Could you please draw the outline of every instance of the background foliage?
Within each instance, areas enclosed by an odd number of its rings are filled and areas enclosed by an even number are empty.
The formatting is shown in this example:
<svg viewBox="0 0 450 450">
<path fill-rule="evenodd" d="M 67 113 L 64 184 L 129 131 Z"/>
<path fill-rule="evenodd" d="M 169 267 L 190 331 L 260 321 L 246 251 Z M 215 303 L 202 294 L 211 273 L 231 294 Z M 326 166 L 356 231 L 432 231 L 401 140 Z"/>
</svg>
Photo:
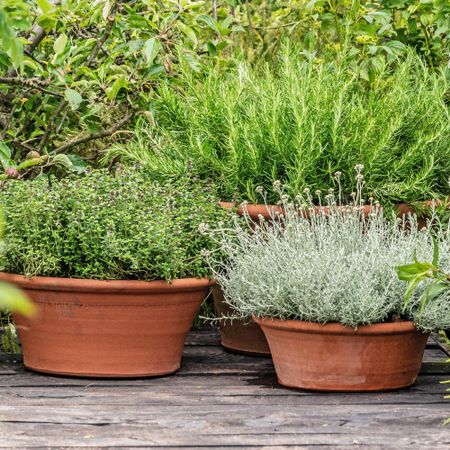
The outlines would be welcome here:
<svg viewBox="0 0 450 450">
<path fill-rule="evenodd" d="M 371 2 L 352 0 L 295 0 L 291 1 L 253 0 L 198 1 L 190 0 L 138 0 L 126 1 L 100 0 L 3 0 L 0 6 L 0 150 L 5 171 L 3 178 L 16 178 L 32 174 L 43 169 L 82 171 L 85 164 L 73 154 L 80 154 L 89 162 L 95 165 L 99 149 L 113 141 L 126 141 L 131 135 L 137 117 L 144 113 L 152 123 L 152 100 L 161 80 L 168 80 L 176 86 L 180 74 L 190 71 L 193 76 L 201 77 L 212 69 L 225 71 L 241 59 L 257 65 L 266 60 L 272 60 L 284 38 L 288 38 L 300 48 L 304 58 L 318 60 L 332 58 L 337 61 L 350 58 L 354 72 L 363 79 L 373 83 L 386 62 L 392 62 L 404 53 L 407 45 L 415 48 L 433 68 L 443 67 L 448 63 L 450 7 L 446 0 L 375 0 Z"/>
</svg>

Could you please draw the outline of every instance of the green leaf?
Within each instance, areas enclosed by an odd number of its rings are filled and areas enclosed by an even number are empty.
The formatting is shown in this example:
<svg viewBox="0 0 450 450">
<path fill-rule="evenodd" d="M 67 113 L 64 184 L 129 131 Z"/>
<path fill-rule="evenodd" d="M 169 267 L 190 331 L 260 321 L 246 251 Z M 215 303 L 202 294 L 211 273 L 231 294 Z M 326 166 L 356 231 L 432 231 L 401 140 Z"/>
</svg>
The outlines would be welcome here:
<svg viewBox="0 0 450 450">
<path fill-rule="evenodd" d="M 409 302 L 411 298 L 411 297 L 415 290 L 417 286 L 423 279 L 422 277 L 416 277 L 410 282 L 407 289 L 405 293 L 404 305 L 406 306 Z"/>
<path fill-rule="evenodd" d="M 182 33 L 183 33 L 196 45 L 198 41 L 197 38 L 197 36 L 194 30 L 193 29 L 182 22 L 181 21 L 177 23 L 177 26 Z"/>
<path fill-rule="evenodd" d="M 213 43 L 209 41 L 207 44 L 208 51 L 211 56 L 217 56 L 218 52 L 217 49 Z"/>
<path fill-rule="evenodd" d="M 1 281 L 0 284 L 0 309 L 16 312 L 20 314 L 28 316 L 32 316 L 36 311 L 36 307 L 28 298 L 24 293 L 14 286 L 8 283 Z"/>
<path fill-rule="evenodd" d="M 431 283 L 427 288 L 421 298 L 420 303 L 420 312 L 424 312 L 423 311 L 426 305 L 444 292 L 450 289 L 450 285 L 446 283 L 440 282 L 435 283 Z"/>
<path fill-rule="evenodd" d="M 202 23 L 206 25 L 218 34 L 221 34 L 217 21 L 212 17 L 207 15 L 201 15 L 196 18 L 197 22 Z"/>
<path fill-rule="evenodd" d="M 3 142 L 0 142 L 0 163 L 2 164 L 4 171 L 8 168 L 15 168 L 16 164 L 11 157 L 12 155 L 11 149 Z"/>
<path fill-rule="evenodd" d="M 156 57 L 161 47 L 160 41 L 153 37 L 153 38 L 148 39 L 144 44 L 142 51 L 142 53 L 146 61 L 149 65 L 152 65 L 154 60 Z"/>
<path fill-rule="evenodd" d="M 4 10 L 0 9 L 0 42 L 10 58 L 15 68 L 22 67 L 23 61 L 23 46 L 21 41 L 17 38 L 16 34 L 13 30 L 10 22 L 8 14 Z"/>
<path fill-rule="evenodd" d="M 201 67 L 199 62 L 192 54 L 188 53 L 184 55 L 186 56 L 185 57 L 186 61 L 191 69 L 196 72 L 199 73 L 201 73 Z"/>
<path fill-rule="evenodd" d="M 127 88 L 129 84 L 124 75 L 122 75 L 114 81 L 113 85 L 109 88 L 107 90 L 107 98 L 111 101 L 113 101 L 116 97 L 120 90 L 124 88 Z"/>
<path fill-rule="evenodd" d="M 80 156 L 71 154 L 66 156 L 70 161 L 72 163 L 72 167 L 69 169 L 79 174 L 84 173 L 87 167 L 86 163 Z"/>
<path fill-rule="evenodd" d="M 397 267 L 397 274 L 401 280 L 408 281 L 417 276 L 426 276 L 429 270 L 433 268 L 432 264 L 416 262 L 411 264 L 401 265 Z"/>
<path fill-rule="evenodd" d="M 36 2 L 39 7 L 44 14 L 45 14 L 52 10 L 53 6 L 48 0 L 36 0 Z"/>
<path fill-rule="evenodd" d="M 68 39 L 67 35 L 63 33 L 58 36 L 58 37 L 55 41 L 53 47 L 54 50 L 56 55 L 57 55 L 61 54 L 64 50 L 66 46 Z"/>
<path fill-rule="evenodd" d="M 77 110 L 83 100 L 81 95 L 76 91 L 70 88 L 65 90 L 64 96 L 65 98 L 72 110 Z"/>
</svg>

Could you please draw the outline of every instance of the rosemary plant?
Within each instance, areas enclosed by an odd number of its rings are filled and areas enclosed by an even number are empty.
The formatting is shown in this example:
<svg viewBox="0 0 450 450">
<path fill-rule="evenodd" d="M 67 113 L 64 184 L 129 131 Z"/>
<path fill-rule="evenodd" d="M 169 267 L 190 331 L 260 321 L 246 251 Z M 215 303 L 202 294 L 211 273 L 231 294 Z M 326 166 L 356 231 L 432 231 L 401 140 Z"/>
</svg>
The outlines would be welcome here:
<svg viewBox="0 0 450 450">
<path fill-rule="evenodd" d="M 425 331 L 450 327 L 450 296 L 448 290 L 423 307 L 420 306 L 421 286 L 413 295 L 409 303 L 405 304 L 406 283 L 397 277 L 396 266 L 407 263 L 415 250 L 419 258 L 429 254 L 433 247 L 433 238 L 428 229 L 419 229 L 415 217 L 411 216 L 406 220 L 387 220 L 378 204 L 371 202 L 371 211 L 366 218 L 360 193 L 353 195 L 354 201 L 342 207 L 342 194 L 330 190 L 324 201 L 326 208 L 316 208 L 308 191 L 292 200 L 284 194 L 278 183 L 274 188 L 282 198 L 283 213 L 273 215 L 272 222 L 253 223 L 254 232 L 249 233 L 247 227 L 236 223 L 233 234 L 222 230 L 220 235 L 223 248 L 228 256 L 227 264 L 215 262 L 216 276 L 223 288 L 226 300 L 239 317 L 257 316 L 318 322 L 338 322 L 352 327 L 396 320 L 413 320 L 417 327 Z M 450 269 L 450 229 L 439 228 L 434 235 L 441 248 L 440 265 L 445 269 Z M 358 172 L 356 182 L 362 187 L 362 174 Z M 246 215 L 247 222 L 252 220 Z"/>
<path fill-rule="evenodd" d="M 259 202 L 256 186 L 263 186 L 269 193 L 268 202 L 278 201 L 277 194 L 271 191 L 272 182 L 279 179 L 286 186 L 289 193 L 295 195 L 305 187 L 325 190 L 334 182 L 333 174 L 337 169 L 343 172 L 342 182 L 346 192 L 354 190 L 352 171 L 356 163 L 364 163 L 367 173 L 366 192 L 384 203 L 419 201 L 448 194 L 447 176 L 450 171 L 448 139 L 450 131 L 449 111 L 445 101 L 448 83 L 443 72 L 431 72 L 420 59 L 411 55 L 394 69 L 386 66 L 371 84 L 362 81 L 347 63 L 310 61 L 289 49 L 280 55 L 277 65 L 255 69 L 241 63 L 233 73 L 223 74 L 213 70 L 202 82 L 186 73 L 174 90 L 173 85 L 162 85 L 151 107 L 151 121 L 142 120 L 133 142 L 112 147 L 105 156 L 106 161 L 119 159 L 133 163 L 137 161 L 148 166 L 154 177 L 181 176 L 191 170 L 202 179 L 210 178 L 217 183 L 222 200 Z"/>
</svg>

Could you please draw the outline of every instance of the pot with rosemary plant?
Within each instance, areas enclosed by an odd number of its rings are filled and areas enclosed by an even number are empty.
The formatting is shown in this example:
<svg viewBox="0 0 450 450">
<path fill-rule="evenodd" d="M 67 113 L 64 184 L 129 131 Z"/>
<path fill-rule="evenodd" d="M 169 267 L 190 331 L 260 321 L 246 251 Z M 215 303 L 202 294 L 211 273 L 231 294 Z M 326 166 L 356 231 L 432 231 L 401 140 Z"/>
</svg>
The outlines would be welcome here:
<svg viewBox="0 0 450 450">
<path fill-rule="evenodd" d="M 216 276 L 223 289 L 225 297 L 236 316 L 244 318 L 252 317 L 260 325 L 268 340 L 279 382 L 285 386 L 330 391 L 368 391 L 400 388 L 413 384 L 417 378 L 429 331 L 436 329 L 447 328 L 450 324 L 450 302 L 446 299 L 429 303 L 422 309 L 415 297 L 407 306 L 404 301 L 405 283 L 397 278 L 396 266 L 407 262 L 414 248 L 420 256 L 432 249 L 432 236 L 425 230 L 419 230 L 413 216 L 407 228 L 404 222 L 390 222 L 385 219 L 381 207 L 364 218 L 359 204 L 341 208 L 331 192 L 327 198 L 330 206 L 328 212 L 310 210 L 310 214 L 305 214 L 304 199 L 289 203 L 288 197 L 283 197 L 283 216 L 276 222 L 269 225 L 262 223 L 251 234 L 237 224 L 233 235 L 222 234 L 221 240 L 228 254 L 227 265 L 216 263 Z M 450 263 L 450 244 L 448 233 L 440 230 L 437 238 L 444 250 L 445 265 Z"/>
<path fill-rule="evenodd" d="M 107 161 L 136 162 L 147 166 L 155 178 L 177 177 L 187 173 L 195 174 L 200 179 L 211 179 L 216 183 L 221 200 L 231 205 L 247 201 L 249 215 L 267 214 L 257 190 L 261 186 L 267 193 L 267 203 L 274 205 L 280 200 L 271 187 L 279 179 L 290 195 L 296 195 L 306 186 L 324 192 L 334 183 L 333 174 L 338 170 L 343 172 L 343 189 L 348 193 L 355 189 L 353 177 L 348 177 L 356 164 L 363 163 L 366 169 L 366 194 L 379 200 L 383 206 L 424 201 L 448 195 L 447 179 L 450 168 L 448 141 L 450 129 L 448 94 L 448 81 L 444 72 L 427 68 L 421 59 L 411 54 L 402 61 L 382 67 L 371 84 L 359 77 L 350 61 L 323 60 L 319 58 L 308 59 L 295 47 L 287 48 L 272 62 L 254 67 L 242 63 L 230 72 L 211 70 L 199 80 L 189 72 L 181 74 L 176 90 L 169 84 L 162 83 L 153 99 L 151 121 L 142 116 L 134 141 L 112 146 L 106 156 Z"/>
<path fill-rule="evenodd" d="M 46 178 L 10 183 L 0 191 L 0 200 L 7 218 L 5 241 L 0 260 L 1 270 L 0 279 L 13 282 L 25 291 L 38 307 L 38 318 L 32 319 L 14 315 L 23 349 L 24 363 L 30 369 L 43 372 L 79 376 L 128 377 L 160 375 L 174 372 L 179 368 L 184 341 L 194 318 L 211 285 L 210 274 L 201 254 L 203 249 L 212 250 L 215 244 L 198 229 L 226 218 L 226 212 L 216 204 L 212 195 L 188 181 L 157 183 L 149 181 L 144 174 L 130 171 L 114 176 L 102 171 L 94 171 L 83 177 L 62 179 Z"/>
</svg>

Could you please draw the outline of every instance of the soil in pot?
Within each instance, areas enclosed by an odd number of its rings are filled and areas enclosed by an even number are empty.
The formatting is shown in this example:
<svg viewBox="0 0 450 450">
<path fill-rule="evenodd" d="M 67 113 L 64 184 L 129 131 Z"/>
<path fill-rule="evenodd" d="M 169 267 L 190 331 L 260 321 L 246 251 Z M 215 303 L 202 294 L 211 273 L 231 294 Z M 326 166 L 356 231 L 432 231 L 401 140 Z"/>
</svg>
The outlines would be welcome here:
<svg viewBox="0 0 450 450">
<path fill-rule="evenodd" d="M 423 354 L 429 334 L 419 332 L 411 321 L 396 322 L 362 326 L 356 330 L 336 323 L 322 324 L 292 320 L 278 320 L 255 318 L 265 333 L 270 347 L 279 383 L 289 387 L 326 391 L 374 391 L 395 389 L 409 386 L 415 383 L 421 366 Z"/>
<path fill-rule="evenodd" d="M 233 352 L 242 353 L 258 356 L 270 356 L 270 350 L 264 334 L 259 325 L 252 320 L 246 322 L 242 320 L 234 319 L 233 321 L 227 320 L 220 320 L 219 325 L 222 346 L 228 350 Z M 217 317 L 232 315 L 232 310 L 227 304 L 224 299 L 222 290 L 220 286 L 216 284 L 212 287 L 212 292 L 214 300 L 214 305 Z"/>
<path fill-rule="evenodd" d="M 24 290 L 39 308 L 38 318 L 29 319 L 19 315 L 14 316 L 23 350 L 24 363 L 27 368 L 46 373 L 76 376 L 99 377 L 134 377 L 163 375 L 177 371 L 180 367 L 184 342 L 197 312 L 212 283 L 206 279 L 188 279 L 174 280 L 170 285 L 164 281 L 105 281 L 38 277 L 26 280 L 23 276 L 0 273 L 0 278 L 14 283 Z"/>
</svg>

